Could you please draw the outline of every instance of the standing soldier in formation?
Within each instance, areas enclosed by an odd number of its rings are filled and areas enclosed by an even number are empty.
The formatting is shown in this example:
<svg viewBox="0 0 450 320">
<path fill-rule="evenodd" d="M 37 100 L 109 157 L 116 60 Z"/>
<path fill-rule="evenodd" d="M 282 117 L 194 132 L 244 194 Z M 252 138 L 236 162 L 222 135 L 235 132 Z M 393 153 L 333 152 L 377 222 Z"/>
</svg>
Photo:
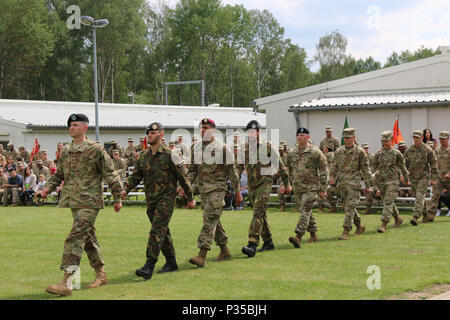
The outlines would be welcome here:
<svg viewBox="0 0 450 320">
<path fill-rule="evenodd" d="M 409 172 L 410 182 L 409 184 L 416 199 L 413 217 L 410 222 L 412 225 L 417 226 L 419 217 L 425 213 L 423 221 L 424 223 L 426 219 L 425 196 L 430 183 L 433 187 L 436 183 L 436 180 L 438 176 L 438 172 L 436 162 L 436 157 L 432 149 L 422 142 L 422 130 L 417 130 L 413 132 L 414 144 L 407 148 L 405 152 L 405 163 Z"/>
<path fill-rule="evenodd" d="M 276 184 L 278 184 L 279 185 L 277 189 L 277 194 L 280 206 L 280 211 L 285 211 L 286 202 L 286 198 L 287 196 L 284 188 L 281 187 L 281 184 L 282 180 L 279 176 L 277 180 L 276 178 Z M 280 144 L 279 148 L 279 152 L 280 158 L 285 165 L 287 162 L 287 157 L 288 155 L 286 151 L 285 153 L 285 146 Z"/>
<path fill-rule="evenodd" d="M 147 260 L 144 266 L 136 271 L 136 275 L 142 277 L 146 280 L 151 278 L 161 250 L 167 261 L 159 273 L 169 272 L 178 270 L 175 256 L 175 252 L 169 228 L 169 223 L 173 213 L 176 195 L 177 181 L 179 181 L 184 190 L 188 200 L 188 208 L 191 209 L 195 207 L 195 201 L 193 197 L 192 187 L 187 176 L 187 172 L 185 165 L 178 156 L 173 154 L 161 141 L 164 134 L 163 126 L 160 123 L 156 122 L 149 125 L 146 131 L 150 148 L 141 154 L 139 159 L 133 172 L 124 184 L 125 189 L 122 193 L 122 199 L 144 179 L 144 189 L 146 194 L 147 212 L 148 217 L 152 225 L 149 236 L 146 252 L 146 256 Z"/>
<path fill-rule="evenodd" d="M 121 178 L 124 179 L 126 178 L 127 165 L 124 159 L 120 158 L 120 155 L 119 150 L 114 150 L 113 153 L 113 162 L 115 170 L 116 170 Z"/>
<path fill-rule="evenodd" d="M 373 166 L 374 160 L 374 154 L 370 153 L 369 148 L 370 150 L 370 147 L 368 143 L 364 143 L 363 142 L 362 147 L 366 153 L 369 163 L 369 169 L 370 167 L 372 173 L 376 171 L 375 170 Z M 366 209 L 363 214 L 368 215 L 366 214 L 370 214 L 374 199 L 375 191 L 376 190 L 372 190 L 366 196 Z"/>
<path fill-rule="evenodd" d="M 295 248 L 300 248 L 302 238 L 307 230 L 310 234 L 309 243 L 318 241 L 317 232 L 318 229 L 314 218 L 312 215 L 312 211 L 317 195 L 322 199 L 326 196 L 326 187 L 328 183 L 328 174 L 327 161 L 325 155 L 316 147 L 307 142 L 310 137 L 308 129 L 302 127 L 297 130 L 297 138 L 298 146 L 289 150 L 287 164 L 290 176 L 292 180 L 297 203 L 300 209 L 300 218 L 295 229 L 296 237 L 289 237 L 289 242 L 293 244 Z"/>
<path fill-rule="evenodd" d="M 40 195 L 44 198 L 59 186 L 63 180 L 64 184 L 60 196 L 59 207 L 71 208 L 73 219 L 73 227 L 65 241 L 62 262 L 60 268 L 64 273 L 62 281 L 56 285 L 48 286 L 45 290 L 51 294 L 62 295 L 70 295 L 72 290 L 71 284 L 72 277 L 79 267 L 83 251 L 87 253 L 90 264 L 95 270 L 97 278 L 86 288 L 94 288 L 107 283 L 107 279 L 104 269 L 104 264 L 102 251 L 96 237 L 94 224 L 100 209 L 104 208 L 102 189 L 102 179 L 108 183 L 114 198 L 114 209 L 118 213 L 122 206 L 120 197 L 122 190 L 122 184 L 120 178 L 114 169 L 112 161 L 101 145 L 86 138 L 86 133 L 88 129 L 89 119 L 83 114 L 72 114 L 68 120 L 69 131 L 73 140 L 67 149 L 66 147 L 61 156 L 61 160 L 56 173 L 51 176 Z"/>
<path fill-rule="evenodd" d="M 109 149 L 108 151 L 108 155 L 112 158 L 113 158 L 113 151 L 118 149 L 120 158 L 123 158 L 124 156 L 124 150 L 122 146 L 120 146 L 116 140 L 111 141 L 112 145 Z"/>
<path fill-rule="evenodd" d="M 127 165 L 128 166 L 134 166 L 135 164 L 134 157 L 135 151 L 136 153 L 136 148 L 134 145 L 134 139 L 131 137 L 129 137 L 128 140 L 128 146 L 125 151 L 124 154 L 124 158 L 126 159 Z"/>
<path fill-rule="evenodd" d="M 199 188 L 203 206 L 203 226 L 197 241 L 198 248 L 200 249 L 199 254 L 189 260 L 190 263 L 201 267 L 205 266 L 207 252 L 210 250 L 213 239 L 220 248 L 220 253 L 216 260 L 219 261 L 232 257 L 227 246 L 228 238 L 221 224 L 220 219 L 222 213 L 225 194 L 228 188 L 227 180 L 230 180 L 235 194 L 235 202 L 236 206 L 240 204 L 242 200 L 240 193 L 239 177 L 234 165 L 233 153 L 229 150 L 225 144 L 215 139 L 215 121 L 205 118 L 200 123 L 201 127 L 202 143 L 193 146 L 191 154 L 191 163 L 189 167 L 189 180 Z"/>
<path fill-rule="evenodd" d="M 341 145 L 340 141 L 334 136 L 332 134 L 332 126 L 327 126 L 325 127 L 326 137 L 323 139 L 322 139 L 319 146 L 320 150 L 324 150 L 322 149 L 326 146 L 331 146 L 333 150 L 337 150 Z"/>
<path fill-rule="evenodd" d="M 183 157 L 187 157 L 188 156 L 189 150 L 187 146 L 183 141 L 183 136 L 181 135 L 180 134 L 177 138 L 177 140 L 176 147 L 179 148 Z"/>
<path fill-rule="evenodd" d="M 361 222 L 361 218 L 356 209 L 360 198 L 361 178 L 362 175 L 366 185 L 365 192 L 367 194 L 372 185 L 372 180 L 367 157 L 363 149 L 354 144 L 355 138 L 355 128 L 346 128 L 343 135 L 345 144 L 336 151 L 334 157 L 334 161 L 331 167 L 330 178 L 330 185 L 335 186 L 337 179 L 339 183 L 337 187 L 345 202 L 345 217 L 343 227 L 343 233 L 338 239 L 345 240 L 349 239 L 349 234 L 352 228 L 352 220 L 357 228 L 355 234 L 360 235 L 364 232 L 365 228 Z"/>
<path fill-rule="evenodd" d="M 392 216 L 394 216 L 395 222 L 394 228 L 399 228 L 403 221 L 399 215 L 395 205 L 395 201 L 399 193 L 399 181 L 398 177 L 400 171 L 402 174 L 402 182 L 408 181 L 408 172 L 405 166 L 404 159 L 400 151 L 393 149 L 391 142 L 393 135 L 391 131 L 384 131 L 381 136 L 381 143 L 383 148 L 374 155 L 373 166 L 374 171 L 377 171 L 377 195 L 383 199 L 382 223 L 381 227 L 376 231 L 380 233 L 385 233 L 387 229 L 387 226 Z"/>
<path fill-rule="evenodd" d="M 427 221 L 432 222 L 435 218 L 439 202 L 439 198 L 444 190 L 450 191 L 450 158 L 449 139 L 450 133 L 447 131 L 441 131 L 439 137 L 440 142 L 441 146 L 434 151 L 437 159 L 438 175 L 437 181 L 432 190 L 432 198 L 429 204 L 429 207 Z"/>
<path fill-rule="evenodd" d="M 253 217 L 249 228 L 248 239 L 249 237 L 248 245 L 242 248 L 242 252 L 249 257 L 254 257 L 258 246 L 260 237 L 264 240 L 262 248 L 258 251 L 262 251 L 274 249 L 271 233 L 266 213 L 274 175 L 279 174 L 284 184 L 281 188 L 284 188 L 287 194 L 291 194 L 292 188 L 290 185 L 288 172 L 277 151 L 267 142 L 262 140 L 260 136 L 260 125 L 255 119 L 248 123 L 246 128 L 249 141 L 245 143 L 245 168 L 247 172 L 249 197 L 253 207 Z M 270 159 L 269 163 L 264 164 L 264 160 L 260 158 L 261 154 Z"/>
</svg>

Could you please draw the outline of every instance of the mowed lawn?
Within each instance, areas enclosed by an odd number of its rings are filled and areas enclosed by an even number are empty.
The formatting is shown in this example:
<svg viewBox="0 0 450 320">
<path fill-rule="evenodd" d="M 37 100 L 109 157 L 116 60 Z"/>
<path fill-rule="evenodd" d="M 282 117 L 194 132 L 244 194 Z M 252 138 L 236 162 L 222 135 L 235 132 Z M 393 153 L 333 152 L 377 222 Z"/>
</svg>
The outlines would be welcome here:
<svg viewBox="0 0 450 320">
<path fill-rule="evenodd" d="M 166 260 L 161 254 L 152 280 L 144 281 L 133 273 L 145 263 L 145 251 L 150 225 L 143 206 L 127 206 L 117 215 L 110 205 L 100 213 L 96 223 L 97 234 L 104 253 L 109 284 L 97 289 L 85 289 L 95 276 L 84 254 L 81 267 L 81 290 L 75 290 L 70 297 L 55 297 L 45 292 L 45 286 L 61 281 L 62 273 L 59 269 L 64 240 L 72 225 L 70 209 L 59 209 L 53 206 L 37 207 L 0 208 L 0 299 L 229 299 L 383 299 L 406 291 L 417 290 L 436 284 L 450 283 L 450 217 L 438 217 L 435 222 L 412 227 L 409 223 L 410 215 L 402 214 L 406 223 L 399 229 L 392 229 L 392 222 L 386 234 L 378 234 L 376 230 L 380 224 L 379 213 L 362 217 L 367 230 L 363 236 L 354 236 L 353 228 L 351 240 L 341 241 L 337 239 L 342 231 L 343 214 L 315 214 L 319 229 L 319 243 L 306 244 L 309 234 L 305 235 L 301 249 L 295 249 L 287 240 L 293 234 L 300 213 L 278 212 L 276 208 L 269 209 L 268 217 L 271 225 L 276 250 L 257 254 L 255 258 L 247 258 L 240 250 L 247 242 L 247 233 L 252 214 L 251 210 L 223 212 L 222 223 L 229 237 L 229 248 L 234 258 L 221 262 L 212 261 L 220 251 L 214 244 L 204 268 L 197 268 L 188 262 L 189 258 L 197 254 L 196 240 L 202 226 L 202 214 L 200 210 L 176 209 L 170 226 L 174 241 L 180 271 L 166 274 L 156 274 Z M 381 274 L 381 289 L 368 290 L 366 283 L 369 276 L 367 269 L 372 265 L 379 266 Z"/>
</svg>

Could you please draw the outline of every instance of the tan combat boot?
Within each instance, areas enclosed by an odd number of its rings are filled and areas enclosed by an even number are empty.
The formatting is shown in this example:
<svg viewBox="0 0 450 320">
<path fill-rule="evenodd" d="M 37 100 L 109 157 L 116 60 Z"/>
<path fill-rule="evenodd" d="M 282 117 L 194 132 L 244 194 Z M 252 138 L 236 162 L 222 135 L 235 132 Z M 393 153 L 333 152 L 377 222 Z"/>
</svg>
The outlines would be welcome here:
<svg viewBox="0 0 450 320">
<path fill-rule="evenodd" d="M 302 236 L 298 234 L 294 237 L 290 237 L 289 240 L 289 242 L 294 245 L 295 248 L 300 248 L 301 246 L 301 244 Z"/>
<path fill-rule="evenodd" d="M 337 208 L 336 205 L 333 205 L 328 211 L 329 213 L 333 213 L 337 212 Z"/>
<path fill-rule="evenodd" d="M 96 276 L 93 282 L 86 287 L 88 289 L 92 288 L 96 288 L 102 285 L 106 285 L 108 282 L 108 280 L 103 266 L 99 266 L 101 267 L 96 267 L 95 270 Z"/>
<path fill-rule="evenodd" d="M 384 221 L 382 221 L 382 223 L 381 227 L 377 229 L 377 232 L 380 233 L 385 233 L 387 229 L 388 222 Z"/>
<path fill-rule="evenodd" d="M 74 273 L 75 272 L 70 272 L 70 273 L 66 271 L 60 283 L 59 283 L 55 285 L 47 286 L 45 290 L 49 293 L 52 294 L 62 296 L 66 296 L 71 295 L 72 291 L 72 277 Z"/>
<path fill-rule="evenodd" d="M 342 240 L 348 240 L 350 237 L 349 232 L 350 234 L 350 230 L 346 228 L 344 228 L 342 235 L 337 239 Z"/>
<path fill-rule="evenodd" d="M 230 254 L 229 250 L 226 245 L 220 247 L 221 250 L 218 257 L 213 260 L 214 261 L 220 261 L 231 258 L 231 254 Z"/>
<path fill-rule="evenodd" d="M 403 223 L 403 219 L 399 216 L 396 218 L 395 219 L 395 223 L 393 227 L 394 228 L 399 228 L 402 223 Z"/>
<path fill-rule="evenodd" d="M 355 233 L 355 235 L 360 235 L 365 231 L 365 227 L 361 222 L 361 224 L 357 226 Z"/>
<path fill-rule="evenodd" d="M 411 224 L 415 226 L 419 225 L 418 224 L 418 220 L 414 215 L 413 217 L 410 221 Z"/>
<path fill-rule="evenodd" d="M 198 266 L 199 267 L 204 267 L 206 263 L 206 257 L 208 250 L 205 248 L 201 248 L 198 255 L 197 256 L 190 259 L 189 261 L 190 263 Z"/>
<path fill-rule="evenodd" d="M 317 242 L 318 240 L 317 234 L 315 232 L 311 232 L 310 234 L 310 238 L 308 239 L 307 243 Z"/>
<path fill-rule="evenodd" d="M 431 213 L 430 215 L 430 212 L 427 216 L 427 222 L 434 222 L 436 214 L 437 213 Z"/>
</svg>

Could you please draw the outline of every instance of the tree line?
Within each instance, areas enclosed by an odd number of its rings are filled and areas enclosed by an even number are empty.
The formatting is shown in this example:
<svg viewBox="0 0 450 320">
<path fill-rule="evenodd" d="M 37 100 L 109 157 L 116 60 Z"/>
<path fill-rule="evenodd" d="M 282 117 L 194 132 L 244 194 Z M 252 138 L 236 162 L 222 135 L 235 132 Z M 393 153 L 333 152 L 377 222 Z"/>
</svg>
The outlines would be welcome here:
<svg viewBox="0 0 450 320">
<path fill-rule="evenodd" d="M 69 101 L 94 101 L 92 46 L 92 30 L 87 27 L 68 29 L 67 22 L 70 15 L 66 9 L 73 4 L 79 6 L 82 15 L 89 15 L 96 19 L 107 18 L 111 24 L 97 31 L 98 80 L 99 102 L 130 103 L 127 92 L 134 92 L 135 103 L 165 104 L 164 82 L 195 80 L 205 80 L 205 104 L 218 103 L 225 106 L 252 106 L 254 99 L 428 57 L 437 54 L 437 50 L 421 47 L 414 52 L 406 51 L 399 53 L 393 52 L 383 65 L 371 57 L 357 60 L 347 53 L 347 40 L 337 29 L 317 40 L 315 57 L 308 59 L 305 49 L 284 36 L 284 29 L 268 10 L 248 10 L 242 5 L 225 5 L 219 0 L 181 0 L 172 8 L 162 0 L 156 4 L 150 4 L 145 0 L 0 0 L 0 90 L 0 98 Z M 168 103 L 178 105 L 201 105 L 201 90 L 198 84 L 168 87 Z M 320 66 L 317 71 L 310 70 L 314 61 Z"/>
</svg>

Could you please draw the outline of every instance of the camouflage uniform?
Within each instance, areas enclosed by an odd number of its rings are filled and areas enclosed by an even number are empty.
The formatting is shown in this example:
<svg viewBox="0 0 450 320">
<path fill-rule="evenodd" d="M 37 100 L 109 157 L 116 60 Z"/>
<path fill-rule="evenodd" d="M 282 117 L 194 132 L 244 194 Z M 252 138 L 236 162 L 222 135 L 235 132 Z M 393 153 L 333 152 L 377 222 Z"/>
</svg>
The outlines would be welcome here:
<svg viewBox="0 0 450 320">
<path fill-rule="evenodd" d="M 128 178 L 124 185 L 126 192 L 129 192 L 144 180 L 144 188 L 146 196 L 147 214 L 152 226 L 150 231 L 146 254 L 147 258 L 156 262 L 161 251 L 167 260 L 175 256 L 175 252 L 171 235 L 169 228 L 169 223 L 173 213 L 175 203 L 177 184 L 178 180 L 185 191 L 189 201 L 193 200 L 193 194 L 191 185 L 187 176 L 187 170 L 183 162 L 178 161 L 172 162 L 172 152 L 166 146 L 161 144 L 153 156 L 151 147 L 141 154 L 133 172 Z"/>
<path fill-rule="evenodd" d="M 377 172 L 376 186 L 377 190 L 380 190 L 381 197 L 383 200 L 383 208 L 381 221 L 388 223 L 393 215 L 396 221 L 398 218 L 398 211 L 395 205 L 395 201 L 399 193 L 399 182 L 398 173 L 400 170 L 406 182 L 408 179 L 408 172 L 405 166 L 404 158 L 399 151 L 392 148 L 388 150 L 384 149 L 378 151 L 374 156 L 373 167 Z M 382 139 L 390 141 L 392 137 L 392 132 L 388 131 L 383 133 Z"/>
<path fill-rule="evenodd" d="M 405 152 L 405 163 L 409 173 L 412 191 L 416 199 L 414 210 L 414 218 L 417 219 L 425 212 L 425 195 L 427 191 L 431 174 L 431 180 L 436 181 L 438 174 L 436 162 L 436 156 L 431 148 L 426 145 L 423 142 L 418 149 L 415 145 L 411 145 Z M 420 134 L 415 132 L 416 135 Z"/>
<path fill-rule="evenodd" d="M 86 251 L 91 266 L 95 269 L 104 265 L 102 251 L 96 237 L 94 224 L 100 209 L 104 207 L 102 188 L 102 179 L 108 183 L 114 197 L 114 203 L 120 203 L 120 194 L 122 190 L 121 180 L 115 170 L 111 159 L 101 145 L 88 139 L 84 142 L 77 145 L 72 142 L 61 154 L 60 163 L 55 174 L 51 176 L 46 185 L 50 192 L 54 190 L 64 181 L 64 186 L 60 194 L 59 207 L 64 208 L 71 208 L 74 222 L 72 229 L 65 241 L 62 261 L 60 269 L 65 270 L 70 266 L 79 266 L 83 251 Z"/>
<path fill-rule="evenodd" d="M 36 176 L 37 180 L 41 174 L 45 176 L 45 180 L 48 181 L 51 175 L 49 168 L 44 166 L 44 165 L 40 168 L 37 166 L 37 164 L 43 164 L 43 162 L 41 161 L 43 160 L 39 160 L 35 163 L 37 163 L 35 167 L 33 168 L 33 172 Z"/>
<path fill-rule="evenodd" d="M 450 148 L 448 147 L 445 149 L 441 146 L 434 151 L 436 158 L 437 158 L 438 176 L 436 183 L 436 185 L 432 187 L 432 198 L 429 204 L 428 214 L 430 215 L 430 219 L 433 220 L 436 213 L 440 197 L 444 189 L 450 191 L 450 179 L 446 178 L 445 179 L 445 175 L 450 174 Z M 440 134 L 440 138 L 445 139 L 449 139 L 450 133 L 446 131 L 442 131 Z"/>
<path fill-rule="evenodd" d="M 248 186 L 249 198 L 253 208 L 253 215 L 248 234 L 249 242 L 258 246 L 260 236 L 265 243 L 271 240 L 272 236 L 266 214 L 268 202 L 272 187 L 273 177 L 275 174 L 279 174 L 282 180 L 281 186 L 286 188 L 290 186 L 289 176 L 286 168 L 277 150 L 272 147 L 271 144 L 265 141 L 258 141 L 254 152 L 257 154 L 254 160 L 250 154 L 251 143 L 245 142 L 245 166 L 248 178 Z M 273 161 L 278 161 L 278 167 L 275 172 L 272 166 L 272 162 L 264 165 L 259 157 L 260 148 L 266 148 L 266 154 L 268 158 L 274 157 Z M 257 163 L 252 163 L 255 159 Z"/>
<path fill-rule="evenodd" d="M 287 195 L 285 193 L 283 194 L 280 192 L 282 180 L 280 176 L 277 180 L 276 178 L 276 184 L 280 185 L 279 186 L 277 189 L 277 193 L 278 199 L 280 206 L 281 209 L 284 209 L 286 204 L 286 199 Z M 281 161 L 282 159 L 283 164 L 287 164 L 287 159 L 288 155 L 287 152 L 284 152 L 283 155 L 280 155 Z M 282 147 L 283 149 L 284 151 L 284 146 L 280 146 L 280 151 Z"/>
<path fill-rule="evenodd" d="M 367 155 L 362 148 L 355 145 L 349 148 L 344 145 L 335 152 L 334 161 L 331 166 L 330 177 L 339 182 L 338 183 L 337 187 L 345 202 L 345 217 L 343 226 L 344 230 L 349 231 L 352 229 L 352 220 L 356 226 L 361 226 L 361 219 L 356 209 L 360 197 L 361 175 L 362 175 L 368 189 L 372 184 L 372 179 L 368 163 Z M 354 128 L 348 128 L 344 130 L 344 135 L 354 135 Z"/>
<path fill-rule="evenodd" d="M 114 166 L 115 169 L 118 173 L 122 179 L 126 178 L 127 165 L 124 159 L 123 159 L 119 157 L 116 161 L 116 159 L 112 159 Z"/>
<path fill-rule="evenodd" d="M 336 138 L 336 137 L 332 136 L 329 138 L 325 137 L 325 138 L 321 140 L 319 147 L 320 150 L 322 151 L 324 147 L 332 148 L 333 149 L 329 151 L 335 152 L 341 145 L 340 141 Z M 332 132 L 332 127 L 330 126 L 325 126 L 326 132 Z"/>
<path fill-rule="evenodd" d="M 120 159 L 121 158 L 125 157 L 124 156 L 124 151 L 123 147 L 117 144 L 117 141 L 116 143 L 116 148 L 113 147 L 115 146 L 111 146 L 108 150 L 108 152 L 107 152 L 110 157 L 113 158 L 113 152 L 114 150 L 118 150 L 119 152 Z"/>
<path fill-rule="evenodd" d="M 371 190 L 366 196 L 366 204 L 367 208 L 365 213 L 368 214 L 370 213 L 371 206 L 373 205 L 374 197 L 376 192 L 375 190 Z M 369 164 L 369 168 L 370 168 L 372 173 L 376 171 L 376 170 L 373 166 L 375 154 L 371 153 L 368 153 L 367 155 Z M 362 144 L 363 149 L 365 148 L 369 148 L 369 145 L 365 143 L 366 144 Z"/>
<path fill-rule="evenodd" d="M 304 235 L 306 231 L 313 233 L 317 233 L 317 226 L 314 218 L 312 215 L 312 209 L 318 192 L 325 192 L 328 181 L 328 174 L 327 161 L 325 155 L 316 147 L 312 145 L 308 145 L 301 149 L 298 147 L 290 149 L 288 155 L 287 166 L 289 171 L 289 175 L 292 180 L 297 203 L 300 208 L 300 218 L 295 229 L 295 233 L 300 236 Z"/>
<path fill-rule="evenodd" d="M 233 159 L 233 153 L 221 141 L 216 140 L 208 142 L 204 141 L 193 146 L 193 151 L 191 154 L 191 163 L 189 167 L 189 180 L 196 185 L 199 189 L 203 205 L 203 226 L 197 241 L 198 248 L 203 249 L 210 250 L 213 239 L 218 246 L 222 247 L 227 245 L 228 239 L 220 221 L 220 217 L 222 213 L 224 196 L 228 188 L 227 180 L 231 180 L 233 191 L 239 192 L 239 177 L 235 168 L 234 162 L 227 163 L 226 159 Z M 207 159 L 204 155 L 211 155 L 213 159 Z"/>
</svg>

